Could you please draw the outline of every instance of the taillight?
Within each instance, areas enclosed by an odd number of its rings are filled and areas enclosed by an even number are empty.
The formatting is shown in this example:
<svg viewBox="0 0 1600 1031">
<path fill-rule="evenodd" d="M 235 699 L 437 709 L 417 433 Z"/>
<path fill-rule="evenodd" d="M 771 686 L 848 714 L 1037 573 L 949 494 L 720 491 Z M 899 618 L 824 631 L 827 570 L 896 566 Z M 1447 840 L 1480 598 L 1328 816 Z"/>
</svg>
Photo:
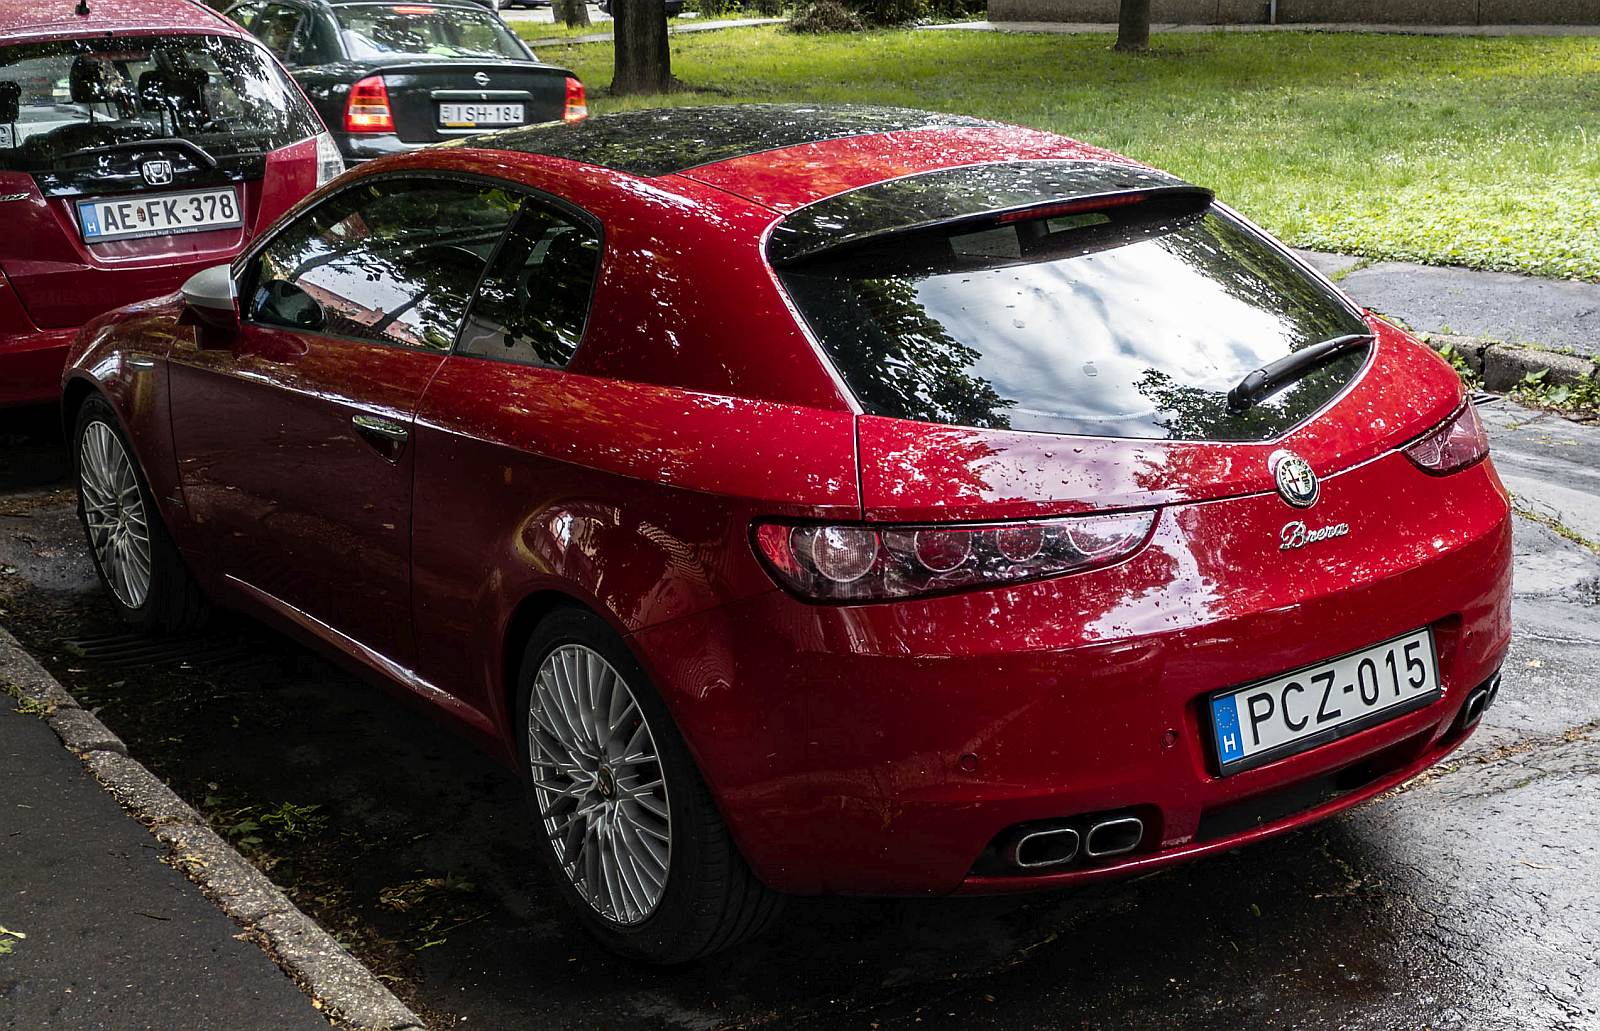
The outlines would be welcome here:
<svg viewBox="0 0 1600 1031">
<path fill-rule="evenodd" d="M 1490 452 L 1486 432 L 1473 404 L 1469 400 L 1441 425 L 1405 448 L 1404 452 L 1418 467 L 1431 474 L 1440 475 L 1456 471 L 1483 459 Z"/>
<path fill-rule="evenodd" d="M 585 119 L 588 115 L 585 87 L 577 78 L 567 77 L 565 81 L 566 90 L 563 120 L 567 122 L 575 122 Z"/>
<path fill-rule="evenodd" d="M 1136 551 L 1148 537 L 1157 513 L 1150 510 L 987 525 L 873 526 L 757 523 L 753 540 L 769 571 L 782 587 L 811 600 L 869 602 L 1018 583 L 1103 567 L 1119 561 Z"/>
<path fill-rule="evenodd" d="M 383 76 L 371 76 L 359 80 L 352 85 L 348 98 L 344 119 L 345 131 L 352 133 L 370 133 L 393 132 L 395 128 L 386 87 Z"/>
<path fill-rule="evenodd" d="M 316 184 L 318 188 L 335 178 L 345 170 L 343 158 L 334 139 L 327 132 L 317 134 L 316 141 L 317 175 Z"/>
</svg>

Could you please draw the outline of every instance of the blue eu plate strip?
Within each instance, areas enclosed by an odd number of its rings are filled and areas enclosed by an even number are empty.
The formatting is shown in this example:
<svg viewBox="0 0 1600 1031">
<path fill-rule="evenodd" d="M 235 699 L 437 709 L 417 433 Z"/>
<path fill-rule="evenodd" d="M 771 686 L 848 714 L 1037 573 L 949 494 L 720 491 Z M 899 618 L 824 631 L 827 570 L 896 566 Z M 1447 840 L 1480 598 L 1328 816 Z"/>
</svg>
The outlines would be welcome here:
<svg viewBox="0 0 1600 1031">
<path fill-rule="evenodd" d="M 1218 698 L 1213 698 L 1211 703 L 1219 756 L 1222 765 L 1245 757 L 1235 693 Z"/>
<path fill-rule="evenodd" d="M 98 221 L 96 207 L 92 202 L 80 204 L 79 211 L 83 234 L 87 238 L 100 235 L 101 231 Z"/>
</svg>

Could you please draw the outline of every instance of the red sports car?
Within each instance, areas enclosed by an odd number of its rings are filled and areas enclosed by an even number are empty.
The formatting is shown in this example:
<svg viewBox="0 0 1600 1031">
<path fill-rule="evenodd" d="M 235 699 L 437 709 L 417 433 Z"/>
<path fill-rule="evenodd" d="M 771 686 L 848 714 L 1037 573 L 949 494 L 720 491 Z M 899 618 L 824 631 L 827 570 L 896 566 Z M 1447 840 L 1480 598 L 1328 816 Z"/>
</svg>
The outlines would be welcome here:
<svg viewBox="0 0 1600 1031">
<path fill-rule="evenodd" d="M 247 242 L 302 197 L 344 169 L 337 148 L 299 90 L 269 53 L 240 28 L 191 0 L 95 0 L 80 7 L 74 0 L 0 3 L 0 213 L 6 226 L 6 242 L 0 244 L 0 406 L 56 401 L 66 350 L 84 321 L 115 307 L 175 289 L 193 272 L 232 259 Z"/>
<path fill-rule="evenodd" d="M 732 945 L 769 922 L 781 893 L 915 895 L 1032 890 L 1145 871 L 1275 835 L 1339 811 L 1413 776 L 1460 744 L 1493 698 L 1508 645 L 1511 551 L 1508 497 L 1488 459 L 1484 431 L 1452 368 L 1399 330 L 1359 310 L 1299 258 L 1193 184 L 1058 135 L 906 110 L 751 107 L 637 112 L 510 130 L 363 166 L 301 204 L 233 263 L 86 327 L 64 384 L 86 529 L 106 585 L 129 620 L 156 629 L 194 622 L 208 600 L 266 616 L 449 718 L 525 774 L 551 877 L 592 930 L 616 950 L 676 962 Z"/>
</svg>

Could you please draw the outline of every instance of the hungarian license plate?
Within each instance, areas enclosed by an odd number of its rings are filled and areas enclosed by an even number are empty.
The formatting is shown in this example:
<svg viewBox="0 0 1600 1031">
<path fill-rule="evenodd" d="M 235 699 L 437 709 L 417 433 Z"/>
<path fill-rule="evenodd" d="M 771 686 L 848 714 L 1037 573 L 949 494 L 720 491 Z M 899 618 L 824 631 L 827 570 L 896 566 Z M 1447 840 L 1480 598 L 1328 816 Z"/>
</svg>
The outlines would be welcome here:
<svg viewBox="0 0 1600 1031">
<path fill-rule="evenodd" d="M 1431 631 L 1425 628 L 1387 642 L 1278 677 L 1213 695 L 1210 704 L 1221 773 L 1227 775 L 1305 750 L 1426 705 L 1441 695 Z"/>
<path fill-rule="evenodd" d="M 524 121 L 524 105 L 520 103 L 494 103 L 482 102 L 470 103 L 450 102 L 439 104 L 439 123 L 442 128 L 483 128 L 521 125 Z"/>
<path fill-rule="evenodd" d="M 118 239 L 238 226 L 242 224 L 242 216 L 236 193 L 231 187 L 176 193 L 135 195 L 115 198 L 78 201 L 77 207 L 82 235 L 86 243 L 94 243 Z"/>
</svg>

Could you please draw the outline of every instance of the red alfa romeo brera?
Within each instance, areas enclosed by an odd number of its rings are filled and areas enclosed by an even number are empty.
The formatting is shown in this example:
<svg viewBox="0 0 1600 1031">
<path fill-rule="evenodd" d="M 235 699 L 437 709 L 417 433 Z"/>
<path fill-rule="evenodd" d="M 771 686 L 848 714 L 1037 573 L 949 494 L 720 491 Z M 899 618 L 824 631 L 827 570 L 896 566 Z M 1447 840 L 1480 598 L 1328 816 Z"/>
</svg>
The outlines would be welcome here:
<svg viewBox="0 0 1600 1031">
<path fill-rule="evenodd" d="M 1204 189 L 1069 138 L 972 119 L 893 110 L 749 107 L 636 112 L 513 130 L 373 163 L 338 179 L 289 213 L 232 264 L 198 273 L 182 291 L 95 320 L 80 335 L 63 387 L 87 533 L 101 575 L 128 620 L 155 629 L 193 623 L 211 601 L 267 617 L 442 713 L 522 771 L 553 884 L 613 949 L 667 963 L 728 947 L 768 923 L 782 894 L 928 895 L 1023 891 L 1136 873 L 1280 834 L 1353 805 L 1413 776 L 1460 744 L 1493 699 L 1509 639 L 1510 512 L 1477 416 L 1449 364 L 1371 314 Z"/>
</svg>

